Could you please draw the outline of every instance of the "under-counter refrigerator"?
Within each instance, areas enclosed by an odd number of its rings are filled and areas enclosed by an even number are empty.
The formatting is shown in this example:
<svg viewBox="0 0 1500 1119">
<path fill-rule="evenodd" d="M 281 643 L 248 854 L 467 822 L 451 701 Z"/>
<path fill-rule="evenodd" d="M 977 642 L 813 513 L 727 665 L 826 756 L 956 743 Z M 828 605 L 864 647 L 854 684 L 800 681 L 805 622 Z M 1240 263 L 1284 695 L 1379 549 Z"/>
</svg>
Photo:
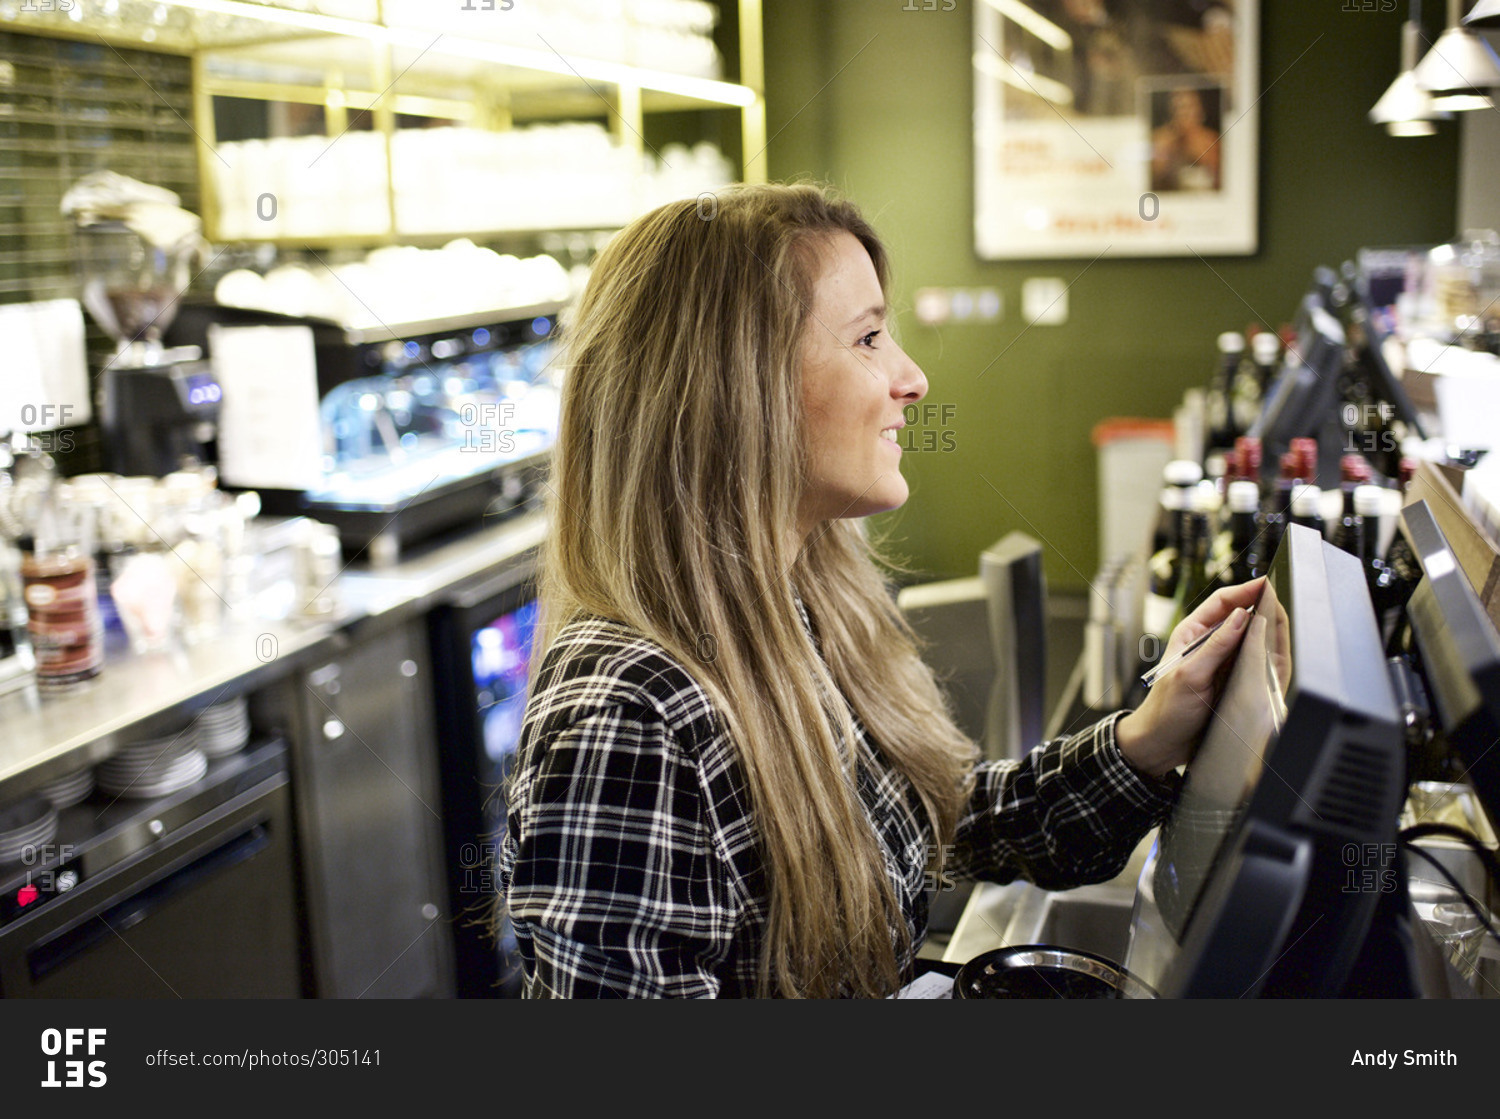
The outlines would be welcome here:
<svg viewBox="0 0 1500 1119">
<path fill-rule="evenodd" d="M 521 983 L 513 932 L 502 912 L 493 923 L 498 901 L 498 846 L 506 821 L 502 784 L 511 771 L 519 742 L 537 619 L 535 550 L 522 553 L 447 595 L 429 614 L 447 874 L 456 971 L 456 995 L 461 998 L 519 997 Z"/>
</svg>

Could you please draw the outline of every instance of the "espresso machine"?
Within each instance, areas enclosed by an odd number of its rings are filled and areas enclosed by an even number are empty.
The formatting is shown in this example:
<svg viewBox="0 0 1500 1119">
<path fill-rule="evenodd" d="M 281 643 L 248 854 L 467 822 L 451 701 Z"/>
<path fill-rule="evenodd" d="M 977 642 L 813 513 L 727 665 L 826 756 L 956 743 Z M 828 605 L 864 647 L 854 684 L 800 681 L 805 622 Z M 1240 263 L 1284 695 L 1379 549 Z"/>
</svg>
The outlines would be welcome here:
<svg viewBox="0 0 1500 1119">
<path fill-rule="evenodd" d="M 166 348 L 161 341 L 190 282 L 190 267 L 198 246 L 193 239 L 168 248 L 153 243 L 124 221 L 97 221 L 76 226 L 75 237 L 83 303 L 101 329 L 116 341 L 116 350 L 99 372 L 99 420 L 106 446 L 107 468 L 117 474 L 163 476 L 196 463 L 210 463 L 222 392 L 211 366 L 196 346 Z"/>
</svg>

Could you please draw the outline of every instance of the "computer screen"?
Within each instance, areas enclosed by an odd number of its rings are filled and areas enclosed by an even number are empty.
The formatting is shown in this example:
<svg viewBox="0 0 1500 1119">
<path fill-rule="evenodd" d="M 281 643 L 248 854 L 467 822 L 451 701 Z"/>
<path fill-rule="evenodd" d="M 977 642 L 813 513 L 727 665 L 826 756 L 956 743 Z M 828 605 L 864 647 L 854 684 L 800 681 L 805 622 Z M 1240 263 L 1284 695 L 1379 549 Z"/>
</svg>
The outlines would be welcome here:
<svg viewBox="0 0 1500 1119">
<path fill-rule="evenodd" d="M 1349 340 L 1354 350 L 1354 359 L 1366 378 L 1370 391 L 1393 410 L 1395 417 L 1410 426 L 1418 437 L 1427 437 L 1419 415 L 1396 372 L 1392 370 L 1386 356 L 1385 343 L 1390 331 L 1386 327 L 1371 292 L 1370 280 L 1366 272 L 1351 262 L 1345 262 L 1342 271 L 1351 313 L 1350 318 L 1357 328 Z M 1385 469 L 1387 476 L 1396 477 L 1396 469 Z M 1391 449 L 1399 461 L 1399 447 Z"/>
<path fill-rule="evenodd" d="M 1313 530 L 1290 525 L 1173 811 L 1164 824 L 1140 880 L 1125 966 L 1165 997 L 1339 996 L 1352 984 L 1404 990 L 1406 976 L 1355 976 L 1382 895 L 1403 890 L 1395 829 L 1406 791 L 1404 744 L 1375 620 L 1358 560 L 1330 546 Z"/>
<path fill-rule="evenodd" d="M 1417 667 L 1434 709 L 1436 730 L 1492 820 L 1500 820 L 1500 709 L 1500 637 L 1426 500 L 1419 500 L 1404 507 L 1399 528 L 1421 565 L 1423 574 L 1406 605 Z"/>
<path fill-rule="evenodd" d="M 1281 455 L 1290 448 L 1292 438 L 1311 437 L 1319 439 L 1319 478 L 1338 478 L 1338 459 L 1343 450 L 1343 433 L 1340 424 L 1340 376 L 1344 368 L 1347 340 L 1341 323 L 1328 309 L 1317 290 L 1304 295 L 1295 323 L 1296 343 L 1289 347 L 1281 370 L 1267 394 L 1261 413 L 1248 433 L 1263 440 L 1262 483 L 1274 484 Z"/>
</svg>

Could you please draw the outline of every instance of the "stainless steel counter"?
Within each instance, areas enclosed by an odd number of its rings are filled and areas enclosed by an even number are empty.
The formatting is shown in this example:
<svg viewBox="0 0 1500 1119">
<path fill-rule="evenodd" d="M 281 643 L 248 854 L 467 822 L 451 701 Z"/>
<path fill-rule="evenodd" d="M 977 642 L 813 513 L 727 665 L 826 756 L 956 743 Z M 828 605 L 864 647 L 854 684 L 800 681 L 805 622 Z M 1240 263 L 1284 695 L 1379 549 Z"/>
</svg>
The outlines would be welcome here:
<svg viewBox="0 0 1500 1119">
<path fill-rule="evenodd" d="M 1089 951 L 1123 963 L 1137 882 L 1158 831 L 1154 828 L 1142 838 L 1124 869 L 1110 881 L 1065 891 L 1047 891 L 1021 880 L 1007 884 L 977 883 L 951 937 L 935 957 L 947 962 L 962 964 L 991 949 L 1009 945 L 1045 943 Z"/>
<path fill-rule="evenodd" d="M 112 755 L 122 732 L 137 726 L 151 729 L 152 720 L 164 718 L 198 699 L 200 708 L 241 693 L 236 685 L 266 671 L 280 671 L 335 630 L 332 621 L 308 622 L 298 619 L 254 621 L 233 625 L 213 639 L 186 648 L 141 655 L 123 651 L 107 659 L 102 674 L 80 691 L 45 697 L 32 687 L 0 698 L 0 801 L 10 800 L 39 785 Z"/>
<path fill-rule="evenodd" d="M 132 738 L 184 720 L 217 700 L 232 698 L 291 670 L 340 633 L 371 618 L 424 611 L 450 587 L 477 576 L 538 545 L 545 534 L 546 516 L 538 511 L 503 520 L 456 540 L 426 549 L 388 568 L 370 572 L 352 564 L 337 579 L 338 610 L 319 617 L 253 618 L 234 622 L 213 638 L 172 651 L 140 655 L 121 650 L 109 656 L 99 677 L 80 692 L 44 698 L 32 687 L 0 698 L 0 803 L 21 796 L 39 785 L 110 757 L 127 730 Z"/>
<path fill-rule="evenodd" d="M 375 617 L 394 610 L 419 611 L 427 609 L 449 588 L 476 577 L 511 558 L 541 544 L 546 532 L 546 515 L 534 511 L 499 521 L 492 527 L 483 528 L 455 542 L 410 552 L 404 560 L 390 567 L 368 570 L 351 567 L 339 579 L 340 599 L 345 608 L 358 616 Z"/>
</svg>

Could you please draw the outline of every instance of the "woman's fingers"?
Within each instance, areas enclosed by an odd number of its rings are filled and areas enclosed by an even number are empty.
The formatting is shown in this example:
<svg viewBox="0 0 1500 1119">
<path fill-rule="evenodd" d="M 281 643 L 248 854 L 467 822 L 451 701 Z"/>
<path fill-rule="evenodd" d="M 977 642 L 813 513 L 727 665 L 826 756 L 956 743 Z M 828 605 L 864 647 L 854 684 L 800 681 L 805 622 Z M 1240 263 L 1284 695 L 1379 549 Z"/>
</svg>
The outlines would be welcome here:
<svg viewBox="0 0 1500 1119">
<path fill-rule="evenodd" d="M 1210 626 L 1229 614 L 1236 608 L 1248 608 L 1259 600 L 1266 578 L 1262 576 L 1244 583 L 1222 588 L 1202 604 L 1190 617 L 1203 620 Z M 1214 613 L 1212 617 L 1205 616 L 1210 612 Z"/>
<path fill-rule="evenodd" d="M 1250 615 L 1246 607 L 1236 606 L 1213 635 L 1178 668 L 1190 684 L 1200 688 L 1210 685 L 1214 677 L 1224 663 L 1237 649 L 1245 634 Z"/>
<path fill-rule="evenodd" d="M 1259 600 L 1265 577 L 1259 577 L 1245 583 L 1223 588 L 1207 599 L 1178 625 L 1169 638 L 1164 659 L 1172 656 L 1230 615 L 1237 608 L 1247 609 Z"/>
</svg>

